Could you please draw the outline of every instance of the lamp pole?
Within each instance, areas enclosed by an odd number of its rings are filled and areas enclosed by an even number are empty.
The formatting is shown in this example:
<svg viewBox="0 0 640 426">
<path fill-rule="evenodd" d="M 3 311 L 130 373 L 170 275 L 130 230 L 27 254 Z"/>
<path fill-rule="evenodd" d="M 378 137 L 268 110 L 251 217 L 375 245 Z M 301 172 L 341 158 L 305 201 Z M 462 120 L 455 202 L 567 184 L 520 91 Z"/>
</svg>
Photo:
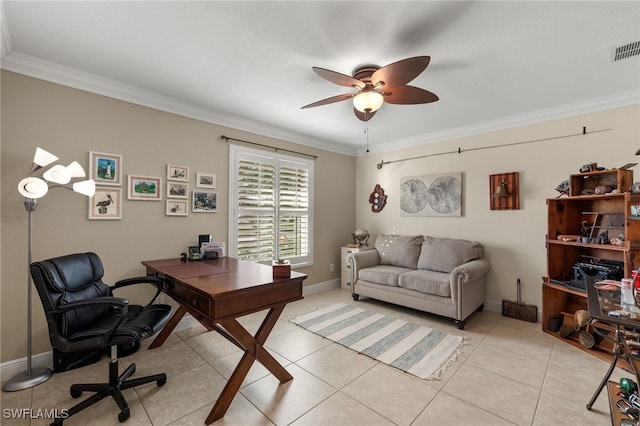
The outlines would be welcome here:
<svg viewBox="0 0 640 426">
<path fill-rule="evenodd" d="M 32 262 L 32 215 L 37 206 L 37 199 L 25 198 L 24 202 L 25 208 L 28 213 L 28 256 L 27 273 L 28 277 L 27 296 L 27 370 L 14 376 L 4 384 L 3 390 L 8 392 L 13 391 L 17 391 L 33 387 L 49 379 L 53 374 L 51 369 L 44 367 L 40 367 L 32 368 L 32 291 L 33 283 L 29 269 Z"/>
</svg>

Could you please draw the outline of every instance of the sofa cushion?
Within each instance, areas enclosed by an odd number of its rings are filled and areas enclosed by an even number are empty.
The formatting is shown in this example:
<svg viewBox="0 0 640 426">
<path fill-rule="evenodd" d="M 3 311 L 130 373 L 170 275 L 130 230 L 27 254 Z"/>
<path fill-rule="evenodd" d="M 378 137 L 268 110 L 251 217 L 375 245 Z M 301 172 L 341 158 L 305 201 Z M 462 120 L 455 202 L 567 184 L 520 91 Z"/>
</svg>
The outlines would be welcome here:
<svg viewBox="0 0 640 426">
<path fill-rule="evenodd" d="M 376 240 L 375 247 L 380 254 L 380 265 L 391 265 L 414 269 L 417 269 L 418 258 L 420 255 L 421 244 L 423 243 L 423 236 L 384 235 L 380 235 Z"/>
<path fill-rule="evenodd" d="M 472 260 L 481 258 L 484 250 L 483 246 L 478 242 L 459 239 L 439 238 L 425 236 L 417 266 L 420 269 L 449 273 L 458 266 L 468 262 Z"/>
<path fill-rule="evenodd" d="M 403 288 L 429 294 L 445 297 L 451 297 L 450 275 L 447 273 L 424 270 L 414 270 L 405 273 L 400 276 L 398 281 L 398 285 Z"/>
<path fill-rule="evenodd" d="M 361 269 L 358 274 L 358 279 L 378 284 L 393 286 L 398 286 L 398 278 L 401 274 L 414 270 L 396 266 L 386 265 L 380 265 Z"/>
</svg>

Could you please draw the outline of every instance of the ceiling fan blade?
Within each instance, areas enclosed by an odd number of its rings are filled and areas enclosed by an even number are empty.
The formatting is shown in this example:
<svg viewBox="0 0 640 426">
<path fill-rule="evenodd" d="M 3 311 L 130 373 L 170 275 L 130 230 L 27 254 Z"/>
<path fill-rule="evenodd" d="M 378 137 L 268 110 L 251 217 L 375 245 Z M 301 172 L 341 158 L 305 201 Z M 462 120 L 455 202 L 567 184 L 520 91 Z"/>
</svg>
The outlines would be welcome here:
<svg viewBox="0 0 640 426">
<path fill-rule="evenodd" d="M 350 76 L 333 71 L 317 67 L 313 67 L 313 70 L 319 75 L 325 79 L 336 84 L 348 87 L 354 87 L 359 89 L 363 89 L 366 85 L 361 81 Z"/>
<path fill-rule="evenodd" d="M 401 86 L 406 84 L 415 78 L 426 69 L 430 61 L 430 56 L 418 56 L 401 60 L 383 67 L 374 72 L 371 77 L 371 82 L 375 87 L 383 84 L 387 86 Z"/>
<path fill-rule="evenodd" d="M 358 110 L 354 107 L 354 112 L 358 119 L 359 119 L 362 121 L 368 121 L 375 115 L 376 111 L 371 112 L 367 113 L 362 112 Z"/>
<path fill-rule="evenodd" d="M 315 107 L 329 104 L 346 100 L 351 98 L 356 95 L 354 94 L 341 94 L 343 95 L 339 95 L 324 99 L 301 107 L 301 109 L 303 109 Z"/>
<path fill-rule="evenodd" d="M 384 97 L 384 102 L 392 104 L 423 104 L 438 101 L 439 97 L 432 92 L 413 86 L 401 86 L 397 87 L 385 87 L 385 89 L 382 93 Z"/>
</svg>

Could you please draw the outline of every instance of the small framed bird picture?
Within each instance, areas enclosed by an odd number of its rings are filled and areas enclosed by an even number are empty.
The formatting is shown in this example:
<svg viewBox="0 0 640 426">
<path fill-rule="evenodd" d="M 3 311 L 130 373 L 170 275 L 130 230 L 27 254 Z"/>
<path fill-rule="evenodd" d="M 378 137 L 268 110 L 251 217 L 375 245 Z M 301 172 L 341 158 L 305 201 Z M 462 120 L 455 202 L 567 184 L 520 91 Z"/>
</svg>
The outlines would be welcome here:
<svg viewBox="0 0 640 426">
<path fill-rule="evenodd" d="M 96 188 L 94 196 L 89 198 L 89 219 L 94 220 L 105 220 L 122 219 L 122 188 Z"/>
</svg>

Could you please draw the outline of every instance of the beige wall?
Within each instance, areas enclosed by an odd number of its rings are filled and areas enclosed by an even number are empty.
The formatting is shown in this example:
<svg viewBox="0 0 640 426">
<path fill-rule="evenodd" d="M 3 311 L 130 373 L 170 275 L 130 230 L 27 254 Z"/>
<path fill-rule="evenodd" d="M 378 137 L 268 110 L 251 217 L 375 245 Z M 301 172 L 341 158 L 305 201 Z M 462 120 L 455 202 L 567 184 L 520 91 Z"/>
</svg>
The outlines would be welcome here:
<svg viewBox="0 0 640 426">
<path fill-rule="evenodd" d="M 524 301 L 541 306 L 541 277 L 546 274 L 545 248 L 546 216 L 545 199 L 558 195 L 553 189 L 583 164 L 593 162 L 612 168 L 640 160 L 634 154 L 640 145 L 640 107 L 636 105 L 401 150 L 353 158 L 173 115 L 3 71 L 2 76 L 1 188 L 0 307 L 0 363 L 26 356 L 26 258 L 27 216 L 15 184 L 27 174 L 36 145 L 56 153 L 65 164 L 76 159 L 88 169 L 88 150 L 123 155 L 124 173 L 166 177 L 166 163 L 189 166 L 191 190 L 196 170 L 217 173 L 219 212 L 214 214 L 190 213 L 188 217 L 166 217 L 164 203 L 123 200 L 123 219 L 118 221 L 88 221 L 88 200 L 69 191 L 55 190 L 42 199 L 34 216 L 34 260 L 79 251 L 96 251 L 105 261 L 107 282 L 144 273 L 140 260 L 176 256 L 201 233 L 212 233 L 215 239 L 227 241 L 228 165 L 228 144 L 218 138 L 221 134 L 318 155 L 315 172 L 315 265 L 300 271 L 310 274 L 306 285 L 339 279 L 339 246 L 346 242 L 355 227 L 364 227 L 375 235 L 382 233 L 423 234 L 480 240 L 486 247 L 486 257 L 492 262 L 486 303 L 497 310 L 502 299 L 515 299 L 515 279 L 522 279 Z M 463 216 L 444 218 L 399 216 L 399 182 L 401 177 L 450 172 L 463 172 Z M 489 210 L 489 174 L 519 171 L 521 210 L 495 211 Z M 46 326 L 37 296 L 34 300 L 33 354 L 49 351 Z M 381 213 L 372 213 L 368 201 L 369 195 L 378 182 L 388 194 L 388 204 Z M 377 170 L 376 163 L 451 151 L 460 147 L 464 152 L 394 163 Z M 588 131 L 611 129 L 602 133 L 507 146 L 515 143 L 579 133 L 585 125 Z M 141 294 L 125 294 L 135 302 L 141 299 Z M 501 144 L 500 148 L 466 151 Z M 329 273 L 329 263 L 335 263 L 335 272 Z M 640 169 L 632 168 L 640 182 Z"/>
<path fill-rule="evenodd" d="M 516 300 L 516 279 L 521 278 L 523 286 L 522 296 L 525 302 L 541 307 L 541 277 L 546 275 L 545 235 L 546 231 L 546 199 L 559 195 L 554 189 L 559 183 L 578 171 L 581 165 L 594 162 L 612 169 L 639 160 L 634 154 L 640 145 L 640 107 L 636 105 L 531 125 L 418 147 L 357 158 L 356 207 L 356 225 L 368 230 L 373 234 L 392 233 L 416 235 L 421 234 L 477 240 L 484 244 L 486 257 L 492 265 L 488 280 L 487 303 L 499 311 L 502 299 Z M 415 176 L 462 171 L 463 179 L 463 217 L 401 217 L 399 205 L 399 182 L 402 177 Z M 521 210 L 499 211 L 489 209 L 489 175 L 506 172 L 519 172 Z M 388 204 L 381 213 L 371 213 L 368 198 L 376 184 L 380 184 L 388 196 Z M 393 163 L 377 169 L 376 163 L 453 151 L 459 147 L 464 152 Z M 510 146 L 505 145 L 528 141 L 582 133 L 583 125 L 589 131 L 607 129 L 611 131 Z M 633 168 L 635 180 L 640 181 L 640 165 Z M 465 150 L 501 145 L 499 148 L 470 151 Z"/>
<path fill-rule="evenodd" d="M 213 234 L 216 241 L 228 241 L 228 143 L 219 139 L 220 134 L 319 156 L 315 163 L 315 227 L 314 266 L 299 270 L 310 275 L 305 285 L 320 283 L 339 278 L 339 246 L 348 241 L 355 225 L 355 158 L 264 137 L 182 117 L 3 71 L 1 83 L 2 96 L 1 167 L 1 270 L 0 293 L 1 346 L 0 363 L 26 357 L 27 214 L 15 186 L 28 172 L 35 148 L 39 146 L 57 155 L 65 165 L 75 159 L 88 170 L 88 151 L 96 151 L 123 155 L 124 175 L 133 174 L 162 177 L 164 186 L 167 163 L 188 166 L 190 170 L 190 189 L 194 189 L 195 171 L 213 172 L 217 175 L 218 213 L 191 213 L 186 217 L 165 216 L 165 202 L 129 201 L 123 196 L 123 219 L 114 221 L 88 220 L 88 200 L 79 194 L 59 189 L 53 190 L 41 200 L 34 216 L 33 260 L 75 252 L 96 251 L 105 263 L 105 281 L 111 283 L 122 278 L 145 274 L 140 260 L 176 257 L 190 244 L 197 242 L 197 234 Z M 42 308 L 34 290 L 33 319 L 33 354 L 50 350 Z M 142 293 L 124 293 L 124 297 L 142 302 Z M 329 263 L 335 264 L 335 272 L 329 272 Z"/>
</svg>

